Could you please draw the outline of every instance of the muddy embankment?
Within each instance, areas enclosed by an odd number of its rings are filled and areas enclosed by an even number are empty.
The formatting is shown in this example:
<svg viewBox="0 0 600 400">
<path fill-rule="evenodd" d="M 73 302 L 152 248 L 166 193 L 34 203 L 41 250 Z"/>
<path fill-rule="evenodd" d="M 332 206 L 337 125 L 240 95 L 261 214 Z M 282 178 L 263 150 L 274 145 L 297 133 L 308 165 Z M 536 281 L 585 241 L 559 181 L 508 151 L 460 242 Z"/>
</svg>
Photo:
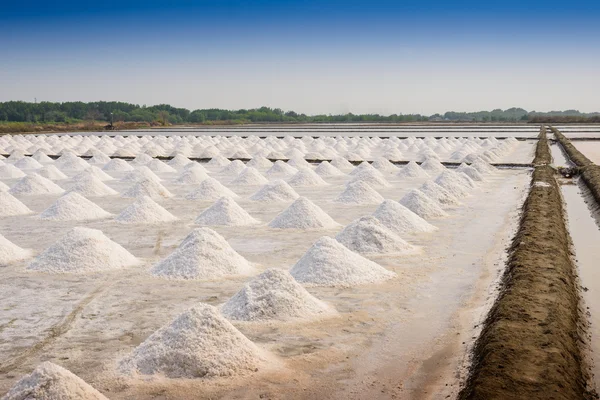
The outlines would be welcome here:
<svg viewBox="0 0 600 400">
<path fill-rule="evenodd" d="M 589 399 L 596 398 L 595 394 L 588 386 L 589 379 L 583 356 L 585 322 L 581 308 L 577 277 L 570 249 L 571 243 L 564 218 L 562 197 L 555 176 L 555 172 L 549 165 L 552 160 L 546 137 L 545 129 L 542 128 L 534 162 L 535 168 L 533 173 L 530 191 L 523 207 L 519 229 L 511 245 L 506 269 L 501 281 L 499 296 L 483 324 L 483 329 L 475 345 L 469 377 L 459 395 L 459 399 Z"/>
<path fill-rule="evenodd" d="M 595 164 L 591 161 L 572 144 L 569 139 L 564 136 L 559 130 L 553 127 L 550 127 L 558 141 L 572 162 L 577 166 L 582 179 L 590 191 L 598 206 L 600 206 L 600 167 Z"/>
</svg>

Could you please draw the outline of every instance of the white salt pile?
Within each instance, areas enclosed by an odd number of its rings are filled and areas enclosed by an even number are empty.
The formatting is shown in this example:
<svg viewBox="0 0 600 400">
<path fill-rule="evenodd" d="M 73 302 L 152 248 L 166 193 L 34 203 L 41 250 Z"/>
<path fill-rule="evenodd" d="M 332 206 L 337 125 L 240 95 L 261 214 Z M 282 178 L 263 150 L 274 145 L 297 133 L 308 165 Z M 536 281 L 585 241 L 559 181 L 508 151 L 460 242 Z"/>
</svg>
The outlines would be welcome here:
<svg viewBox="0 0 600 400">
<path fill-rule="evenodd" d="M 5 192 L 3 191 L 8 192 L 10 189 L 10 187 L 1 181 L 0 182 L 0 192 Z"/>
<path fill-rule="evenodd" d="M 354 169 L 354 167 L 352 163 L 351 163 L 346 159 L 342 157 L 336 157 L 332 159 L 331 164 L 333 166 L 337 168 L 342 171 L 349 171 Z"/>
<path fill-rule="evenodd" d="M 107 212 L 91 201 L 76 192 L 68 192 L 55 201 L 52 205 L 40 214 L 40 218 L 44 220 L 71 221 L 96 220 L 109 217 L 111 214 Z"/>
<path fill-rule="evenodd" d="M 290 270 L 291 275 L 300 283 L 318 286 L 351 286 L 379 282 L 394 278 L 396 274 L 350 250 L 339 242 L 329 237 L 320 237 Z"/>
<path fill-rule="evenodd" d="M 13 243 L 0 234 L 0 266 L 4 266 L 14 262 L 22 260 L 28 258 L 32 253 L 28 250 L 23 249 Z"/>
<path fill-rule="evenodd" d="M 261 156 L 256 156 L 258 157 L 254 157 L 246 164 L 248 167 L 252 167 L 265 170 L 271 168 L 273 164 L 271 161 L 266 158 Z"/>
<path fill-rule="evenodd" d="M 234 275 L 248 275 L 254 272 L 254 269 L 248 261 L 234 250 L 221 235 L 211 229 L 203 227 L 195 229 L 182 241 L 178 248 L 167 257 L 154 266 L 151 271 L 152 275 L 172 279 L 188 279 L 211 280 Z"/>
<path fill-rule="evenodd" d="M 287 321 L 297 319 L 311 319 L 329 314 L 334 312 L 328 305 L 314 297 L 301 285 L 296 281 L 288 271 L 274 268 L 265 271 L 249 282 L 237 293 L 222 306 L 221 311 L 227 319 L 239 321 Z"/>
<path fill-rule="evenodd" d="M 209 166 L 220 167 L 224 167 L 230 164 L 231 162 L 225 157 L 221 155 L 216 155 L 215 157 L 211 158 L 211 160 L 206 164 Z"/>
<path fill-rule="evenodd" d="M 51 180 L 60 180 L 67 179 L 67 175 L 66 175 L 53 165 L 49 165 L 47 166 L 42 168 L 36 171 L 36 173 L 43 177 L 44 177 Z"/>
<path fill-rule="evenodd" d="M 47 361 L 42 363 L 34 369 L 32 373 L 21 378 L 8 392 L 2 399 L 5 400 L 109 400 L 95 389 L 73 373 L 53 363 Z"/>
<path fill-rule="evenodd" d="M 148 196 L 140 196 L 137 200 L 122 211 L 115 219 L 116 222 L 127 224 L 151 224 L 165 222 L 170 222 L 178 219 L 171 214 L 171 213 L 155 202 Z"/>
<path fill-rule="evenodd" d="M 102 152 L 98 150 L 95 150 L 92 152 L 93 156 L 87 162 L 91 164 L 104 165 L 110 162 L 112 160 L 109 156 Z"/>
<path fill-rule="evenodd" d="M 21 178 L 27 175 L 23 172 L 23 171 L 11 164 L 6 163 L 8 164 L 0 165 L 0 179 L 12 179 Z"/>
<path fill-rule="evenodd" d="M 23 170 L 31 170 L 38 169 L 43 167 L 44 166 L 34 159 L 30 157 L 23 157 L 13 164 L 16 167 Z"/>
<path fill-rule="evenodd" d="M 181 169 L 187 165 L 194 162 L 189 159 L 185 156 L 181 154 L 176 154 L 168 163 L 168 165 L 177 170 Z"/>
<path fill-rule="evenodd" d="M 469 166 L 465 164 L 461 164 L 457 169 L 458 170 L 455 171 L 464 173 L 466 175 L 474 181 L 480 181 L 478 182 L 484 181 L 484 179 L 482 175 L 478 170 L 471 166 Z"/>
<path fill-rule="evenodd" d="M 419 216 L 424 219 L 428 219 L 448 216 L 448 214 L 440 207 L 436 201 L 430 198 L 418 189 L 413 189 L 404 196 L 399 202 L 401 204 Z"/>
<path fill-rule="evenodd" d="M 397 202 L 390 200 L 385 200 L 375 211 L 372 215 L 380 221 L 384 226 L 400 235 L 416 232 L 432 232 L 438 229 L 420 217 L 404 206 Z"/>
<path fill-rule="evenodd" d="M 154 199 L 158 199 L 172 197 L 173 195 L 160 183 L 150 179 L 144 178 L 136 183 L 128 190 L 123 193 L 120 197 L 127 198 L 136 198 L 144 196 L 148 196 Z"/>
<path fill-rule="evenodd" d="M 363 182 L 374 188 L 384 188 L 390 186 L 389 182 L 386 180 L 380 172 L 374 169 L 371 170 L 367 169 L 363 169 L 363 170 L 355 174 L 349 183 Z"/>
<path fill-rule="evenodd" d="M 489 174 L 493 174 L 491 173 L 497 172 L 496 168 L 484 161 L 480 159 L 477 159 L 470 165 L 482 174 L 484 175 Z"/>
<path fill-rule="evenodd" d="M 94 176 L 100 180 L 103 181 L 109 181 L 115 179 L 109 175 L 105 172 L 99 168 L 95 166 L 91 166 L 74 177 L 72 178 L 74 181 L 79 180 L 88 176 Z"/>
<path fill-rule="evenodd" d="M 145 166 L 141 166 L 136 168 L 135 170 L 130 172 L 123 177 L 120 181 L 123 182 L 136 182 L 140 181 L 144 179 L 148 179 L 157 182 L 162 182 L 161 178 L 156 175 L 155 173 Z"/>
<path fill-rule="evenodd" d="M 194 165 L 194 166 L 190 168 L 185 170 L 174 180 L 174 184 L 181 185 L 195 185 L 199 184 L 203 181 L 208 178 L 208 176 L 204 169 L 198 165 Z"/>
<path fill-rule="evenodd" d="M 291 177 L 288 181 L 289 184 L 294 187 L 311 186 L 322 186 L 327 184 L 324 180 L 311 169 L 301 167 L 298 172 Z"/>
<path fill-rule="evenodd" d="M 205 304 L 198 304 L 175 318 L 172 322 L 156 331 L 142 343 L 127 357 L 121 361 L 119 368 L 122 372 L 131 374 L 152 375 L 159 374 L 169 378 L 211 378 L 221 376 L 233 376 L 256 371 L 265 359 L 260 349 L 242 334 L 213 307 Z"/>
<path fill-rule="evenodd" d="M 40 150 L 38 150 L 30 157 L 43 164 L 48 163 L 50 163 L 55 162 L 49 156 L 42 151 Z"/>
<path fill-rule="evenodd" d="M 20 201 L 8 192 L 4 191 L 0 191 L 0 216 L 2 217 L 24 215 L 32 213 L 30 209 Z"/>
<path fill-rule="evenodd" d="M 286 182 L 282 180 L 276 180 L 266 184 L 254 194 L 249 198 L 254 201 L 267 202 L 287 202 L 295 200 L 299 197 L 298 193 L 290 186 Z"/>
<path fill-rule="evenodd" d="M 138 260 L 120 245 L 112 241 L 99 230 L 80 227 L 75 227 L 37 257 L 28 265 L 27 269 L 41 272 L 64 273 L 75 273 L 96 272 L 123 268 L 137 264 Z"/>
<path fill-rule="evenodd" d="M 51 181 L 35 173 L 33 173 L 24 177 L 20 180 L 10 189 L 9 193 L 16 195 L 33 195 L 56 194 L 65 193 L 62 188 Z"/>
<path fill-rule="evenodd" d="M 223 174 L 231 176 L 236 176 L 246 168 L 245 164 L 241 161 L 239 160 L 235 160 L 223 168 L 220 172 Z"/>
<path fill-rule="evenodd" d="M 84 160 L 72 153 L 64 153 L 60 158 L 56 160 L 55 165 L 60 169 L 64 171 L 81 171 L 88 168 L 90 165 Z"/>
<path fill-rule="evenodd" d="M 148 154 L 142 153 L 136 156 L 131 162 L 134 165 L 140 166 L 144 166 L 146 165 L 154 159 Z"/>
<path fill-rule="evenodd" d="M 281 160 L 277 160 L 270 169 L 266 171 L 266 176 L 286 177 L 290 177 L 299 171 L 298 170 Z"/>
<path fill-rule="evenodd" d="M 384 199 L 379 193 L 368 184 L 362 181 L 358 181 L 354 182 L 347 183 L 346 189 L 333 201 L 338 203 L 349 204 L 365 205 L 370 204 L 380 204 Z"/>
<path fill-rule="evenodd" d="M 125 161 L 124 160 L 115 158 L 108 162 L 102 169 L 105 171 L 124 172 L 133 171 L 134 167 Z"/>
<path fill-rule="evenodd" d="M 100 180 L 100 179 L 93 175 L 86 175 L 75 181 L 73 185 L 69 188 L 69 192 L 75 192 L 80 194 L 86 197 L 94 197 L 115 195 L 119 193 L 108 186 Z"/>
<path fill-rule="evenodd" d="M 256 224 L 260 222 L 252 217 L 230 197 L 224 196 L 200 214 L 196 219 L 195 223 L 197 224 L 211 226 L 219 225 L 230 226 L 243 226 Z"/>
<path fill-rule="evenodd" d="M 450 194 L 457 198 L 465 197 L 469 195 L 469 188 L 465 187 L 463 182 L 457 175 L 454 171 L 446 170 L 435 179 L 435 183 L 447 190 Z"/>
<path fill-rule="evenodd" d="M 372 166 L 376 169 L 381 172 L 389 173 L 393 173 L 397 171 L 398 169 L 396 166 L 387 159 L 382 157 L 379 157 L 379 158 L 373 161 Z"/>
<path fill-rule="evenodd" d="M 408 254 L 415 253 L 419 251 L 417 247 L 411 245 L 405 241 L 398 235 L 384 225 L 377 218 L 369 216 L 365 216 L 354 221 L 343 229 L 336 237 L 337 240 L 350 250 L 363 254 L 378 254 L 385 253 Z"/>
<path fill-rule="evenodd" d="M 241 171 L 237 177 L 230 183 L 234 185 L 246 186 L 259 185 L 264 185 L 269 181 L 263 176 L 260 173 L 256 168 L 252 167 L 247 167 Z"/>
<path fill-rule="evenodd" d="M 430 198 L 436 201 L 443 207 L 448 207 L 458 205 L 460 204 L 459 200 L 448 191 L 433 181 L 427 181 L 418 189 Z"/>
<path fill-rule="evenodd" d="M 152 159 L 152 160 L 145 165 L 145 166 L 151 170 L 156 173 L 172 173 L 176 172 L 176 169 L 157 159 Z"/>
<path fill-rule="evenodd" d="M 349 174 L 353 176 L 358 174 L 361 173 L 369 171 L 373 173 L 376 173 L 378 177 L 383 177 L 383 175 L 372 166 L 369 162 L 365 161 L 364 161 L 354 168 Z"/>
<path fill-rule="evenodd" d="M 411 161 L 403 167 L 397 174 L 398 177 L 409 178 L 426 178 L 429 176 L 428 173 L 415 162 Z"/>
<path fill-rule="evenodd" d="M 446 169 L 447 168 L 436 159 L 432 158 L 428 158 L 422 163 L 420 167 L 429 174 L 432 175 L 438 174 Z"/>
<path fill-rule="evenodd" d="M 268 225 L 270 228 L 289 229 L 317 229 L 322 228 L 327 229 L 341 226 L 336 222 L 324 211 L 305 197 L 300 197 L 274 218 Z"/>
<path fill-rule="evenodd" d="M 189 200 L 211 201 L 215 201 L 225 196 L 225 197 L 238 198 L 239 196 L 235 193 L 221 184 L 220 182 L 213 178 L 209 177 L 201 182 L 197 188 L 184 197 Z"/>
<path fill-rule="evenodd" d="M 322 177 L 326 177 L 339 176 L 344 175 L 344 173 L 334 166 L 332 165 L 327 161 L 322 161 L 319 165 L 315 170 L 315 171 L 318 175 Z"/>
</svg>

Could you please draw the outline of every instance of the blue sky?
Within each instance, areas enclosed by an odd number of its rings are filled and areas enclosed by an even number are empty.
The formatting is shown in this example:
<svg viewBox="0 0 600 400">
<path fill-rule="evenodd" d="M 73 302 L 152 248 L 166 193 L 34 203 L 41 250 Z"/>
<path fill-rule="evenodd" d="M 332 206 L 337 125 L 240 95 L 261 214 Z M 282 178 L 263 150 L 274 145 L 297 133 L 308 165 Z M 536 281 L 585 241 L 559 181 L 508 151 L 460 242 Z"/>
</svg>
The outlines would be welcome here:
<svg viewBox="0 0 600 400">
<path fill-rule="evenodd" d="M 247 108 L 265 105 L 309 113 L 370 112 L 386 113 L 431 113 L 449 110 L 477 110 L 517 106 L 538 110 L 577 108 L 583 111 L 600 111 L 597 95 L 600 91 L 598 68 L 600 57 L 600 2 L 575 0 L 570 2 L 534 1 L 369 1 L 170 1 L 108 1 L 96 2 L 20 1 L 0 7 L 0 100 L 119 100 L 145 104 L 166 103 L 189 108 Z"/>
</svg>

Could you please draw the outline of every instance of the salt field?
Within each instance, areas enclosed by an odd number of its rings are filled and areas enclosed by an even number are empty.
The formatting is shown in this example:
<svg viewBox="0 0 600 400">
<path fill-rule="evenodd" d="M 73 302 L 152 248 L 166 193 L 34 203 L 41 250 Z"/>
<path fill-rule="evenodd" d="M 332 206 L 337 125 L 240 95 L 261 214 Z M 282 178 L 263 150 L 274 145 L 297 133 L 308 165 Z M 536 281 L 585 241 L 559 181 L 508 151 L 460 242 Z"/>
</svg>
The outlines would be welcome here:
<svg viewBox="0 0 600 400">
<path fill-rule="evenodd" d="M 2 308 L 0 312 L 0 393 L 14 397 L 53 378 L 91 398 L 129 399 L 134 398 L 440 398 L 456 396 L 467 373 L 468 355 L 481 322 L 495 298 L 495 290 L 529 185 L 535 141 L 472 131 L 471 127 L 430 132 L 431 136 L 401 138 L 348 125 L 342 135 L 333 126 L 331 135 L 314 138 L 292 129 L 283 136 L 264 129 L 250 135 L 235 135 L 161 130 L 160 134 L 76 135 L 26 135 L 0 136 L 0 263 Z"/>
</svg>

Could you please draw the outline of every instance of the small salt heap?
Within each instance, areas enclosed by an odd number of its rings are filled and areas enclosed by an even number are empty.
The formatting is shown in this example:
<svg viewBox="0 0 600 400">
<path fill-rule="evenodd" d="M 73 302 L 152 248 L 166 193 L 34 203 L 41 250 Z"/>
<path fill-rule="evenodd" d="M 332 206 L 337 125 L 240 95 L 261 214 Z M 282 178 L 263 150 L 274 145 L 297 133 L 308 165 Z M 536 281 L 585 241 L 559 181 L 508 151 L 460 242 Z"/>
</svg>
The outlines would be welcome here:
<svg viewBox="0 0 600 400">
<path fill-rule="evenodd" d="M 407 178 L 426 178 L 429 176 L 427 172 L 420 167 L 416 162 L 411 161 L 403 167 L 397 174 L 398 177 Z"/>
<path fill-rule="evenodd" d="M 220 182 L 213 178 L 209 177 L 201 182 L 197 188 L 184 197 L 189 200 L 210 201 L 215 201 L 219 199 L 224 196 L 234 198 L 234 199 L 240 197 L 235 193 L 221 184 Z"/>
<path fill-rule="evenodd" d="M 37 174 L 43 177 L 54 181 L 55 180 L 59 180 L 68 179 L 67 175 L 66 175 L 53 165 L 49 165 L 47 166 L 42 168 L 36 171 Z"/>
<path fill-rule="evenodd" d="M 447 168 L 436 159 L 434 158 L 428 158 L 422 163 L 420 167 L 426 172 L 431 175 L 434 175 L 440 173 L 446 169 Z"/>
<path fill-rule="evenodd" d="M 420 217 L 404 206 L 397 202 L 390 200 L 385 200 L 375 211 L 373 214 L 384 226 L 400 235 L 417 232 L 432 232 L 438 229 Z"/>
<path fill-rule="evenodd" d="M 23 249 L 16 245 L 11 242 L 2 235 L 0 233 L 0 266 L 5 266 L 11 263 L 19 261 L 28 258 L 31 254 L 30 250 Z"/>
<path fill-rule="evenodd" d="M 211 229 L 203 227 L 195 229 L 182 241 L 178 248 L 167 257 L 154 266 L 151 271 L 152 275 L 170 279 L 188 279 L 211 280 L 234 275 L 248 275 L 254 272 L 252 265 L 232 248 L 223 237 Z"/>
<path fill-rule="evenodd" d="M 300 197 L 279 214 L 267 225 L 272 228 L 287 229 L 324 229 L 335 228 L 339 226 L 328 214 L 305 197 Z"/>
<path fill-rule="evenodd" d="M 232 198 L 224 196 L 200 214 L 196 219 L 196 224 L 211 226 L 219 225 L 230 226 L 241 226 L 257 224 L 259 221 L 250 216 L 246 211 L 235 202 Z"/>
<path fill-rule="evenodd" d="M 260 367 L 265 358 L 260 349 L 242 334 L 213 307 L 205 304 L 199 304 L 177 316 L 172 322 L 156 331 L 142 343 L 127 357 L 121 361 L 119 368 L 123 373 L 147 375 L 160 375 L 170 378 L 212 378 L 220 376 L 231 376 L 254 372 Z"/>
<path fill-rule="evenodd" d="M 183 168 L 189 164 L 194 162 L 189 159 L 185 156 L 181 154 L 176 154 L 168 163 L 168 165 L 177 170 L 179 170 Z"/>
<path fill-rule="evenodd" d="M 315 171 L 319 176 L 324 177 L 330 177 L 341 176 L 345 174 L 337 168 L 332 165 L 327 161 L 322 161 L 319 165 L 315 170 Z"/>
<path fill-rule="evenodd" d="M 465 187 L 464 182 L 459 178 L 455 172 L 450 170 L 446 170 L 435 179 L 435 183 L 446 189 L 452 195 L 457 198 L 465 197 L 469 195 L 469 188 Z"/>
<path fill-rule="evenodd" d="M 95 166 L 91 166 L 74 177 L 72 179 L 75 181 L 79 180 L 88 176 L 94 176 L 100 180 L 103 181 L 109 181 L 115 179 L 109 175 L 105 172 L 99 168 Z"/>
<path fill-rule="evenodd" d="M 77 180 L 75 180 L 74 184 L 69 188 L 68 192 L 75 192 L 80 194 L 86 197 L 94 197 L 115 195 L 119 193 L 103 183 L 100 179 L 93 175 L 88 174 L 81 177 Z"/>
<path fill-rule="evenodd" d="M 456 171 L 459 172 L 463 173 L 468 176 L 468 177 L 474 181 L 480 181 L 478 182 L 484 181 L 484 179 L 482 175 L 478 170 L 471 166 L 469 166 L 463 163 L 458 167 Z"/>
<path fill-rule="evenodd" d="M 405 241 L 398 235 L 388 228 L 375 217 L 365 216 L 354 221 L 343 229 L 336 237 L 337 240 L 349 249 L 358 253 L 365 254 L 380 254 L 384 253 L 407 254 L 417 253 L 419 250 Z"/>
<path fill-rule="evenodd" d="M 290 275 L 289 271 L 273 268 L 265 271 L 244 285 L 242 289 L 223 305 L 221 311 L 227 319 L 239 321 L 286 321 L 298 319 L 306 320 L 334 313 L 328 305 L 313 296 Z"/>
<path fill-rule="evenodd" d="M 338 203 L 349 204 L 365 205 L 372 204 L 380 204 L 384 199 L 379 193 L 368 184 L 362 181 L 355 182 L 351 182 L 347 184 L 346 189 L 333 201 Z"/>
<path fill-rule="evenodd" d="M 33 195 L 56 194 L 64 193 L 63 189 L 51 181 L 35 173 L 26 176 L 20 180 L 10 189 L 9 193 L 16 195 Z"/>
<path fill-rule="evenodd" d="M 241 171 L 237 177 L 230 183 L 234 185 L 244 186 L 263 185 L 269 182 L 264 176 L 263 177 L 260 173 L 256 168 L 251 167 L 247 167 Z"/>
<path fill-rule="evenodd" d="M 135 257 L 122 247 L 108 238 L 99 230 L 80 227 L 75 227 L 37 257 L 28 265 L 27 269 L 40 272 L 63 273 L 76 273 L 97 272 L 122 268 L 133 266 L 139 262 Z"/>
<path fill-rule="evenodd" d="M 105 166 L 101 169 L 104 171 L 121 172 L 126 172 L 133 171 L 134 167 L 125 161 L 124 160 L 115 158 L 110 161 L 104 165 Z"/>
<path fill-rule="evenodd" d="M 396 274 L 350 250 L 339 242 L 329 237 L 320 237 L 290 270 L 291 275 L 300 283 L 317 286 L 350 286 L 380 282 L 393 278 Z"/>
<path fill-rule="evenodd" d="M 163 185 L 156 181 L 149 179 L 145 178 L 135 183 L 135 185 L 121 195 L 121 197 L 126 198 L 136 198 L 144 196 L 148 196 L 154 199 L 159 199 L 171 197 L 173 196 Z"/>
<path fill-rule="evenodd" d="M 76 192 L 68 192 L 55 201 L 52 205 L 40 214 L 40 218 L 44 220 L 67 221 L 72 221 L 95 220 L 109 217 L 111 214 L 102 209 L 97 205 Z"/>
<path fill-rule="evenodd" d="M 328 184 L 324 180 L 311 169 L 301 167 L 297 173 L 291 177 L 288 181 L 289 184 L 294 187 L 315 186 L 322 186 Z"/>
<path fill-rule="evenodd" d="M 38 169 L 43 167 L 44 166 L 34 159 L 30 157 L 23 157 L 14 163 L 13 165 L 18 168 L 22 170 L 33 170 Z"/>
<path fill-rule="evenodd" d="M 442 187 L 433 181 L 427 181 L 418 189 L 430 198 L 438 202 L 442 208 L 447 207 L 458 205 L 460 204 L 459 200 L 447 190 Z"/>
<path fill-rule="evenodd" d="M 24 215 L 32 213 L 30 209 L 20 201 L 8 192 L 4 191 L 0 191 L 0 217 Z"/>
<path fill-rule="evenodd" d="M 281 160 L 277 160 L 270 169 L 266 171 L 266 175 L 270 177 L 280 177 L 284 178 L 292 176 L 298 172 L 298 170 Z"/>
<path fill-rule="evenodd" d="M 0 165 L 0 179 L 12 179 L 21 178 L 27 175 L 23 172 L 23 171 L 11 164 L 3 164 L 5 165 Z"/>
<path fill-rule="evenodd" d="M 1 400 L 108 400 L 106 397 L 73 373 L 53 363 L 47 361 L 42 363 L 34 369 L 32 373 L 21 378 L 8 392 Z"/>
<path fill-rule="evenodd" d="M 186 169 L 177 177 L 173 183 L 177 185 L 196 185 L 202 183 L 208 176 L 203 168 L 198 165 L 194 165 L 192 168 Z"/>
<path fill-rule="evenodd" d="M 176 169 L 172 167 L 158 159 L 152 159 L 152 160 L 148 162 L 145 166 L 151 170 L 156 173 L 172 173 L 176 172 Z"/>
<path fill-rule="evenodd" d="M 430 198 L 418 189 L 413 189 L 404 196 L 399 202 L 401 204 L 422 218 L 425 219 L 444 217 L 449 216 L 434 200 Z"/>
<path fill-rule="evenodd" d="M 127 224 L 152 224 L 165 222 L 169 222 L 177 220 L 171 213 L 155 202 L 149 196 L 140 196 L 137 200 L 122 211 L 115 219 L 116 222 Z"/>
<path fill-rule="evenodd" d="M 283 180 L 276 180 L 266 184 L 253 195 L 249 198 L 254 201 L 267 202 L 287 202 L 292 201 L 298 198 L 299 196 L 297 192 Z"/>
</svg>

